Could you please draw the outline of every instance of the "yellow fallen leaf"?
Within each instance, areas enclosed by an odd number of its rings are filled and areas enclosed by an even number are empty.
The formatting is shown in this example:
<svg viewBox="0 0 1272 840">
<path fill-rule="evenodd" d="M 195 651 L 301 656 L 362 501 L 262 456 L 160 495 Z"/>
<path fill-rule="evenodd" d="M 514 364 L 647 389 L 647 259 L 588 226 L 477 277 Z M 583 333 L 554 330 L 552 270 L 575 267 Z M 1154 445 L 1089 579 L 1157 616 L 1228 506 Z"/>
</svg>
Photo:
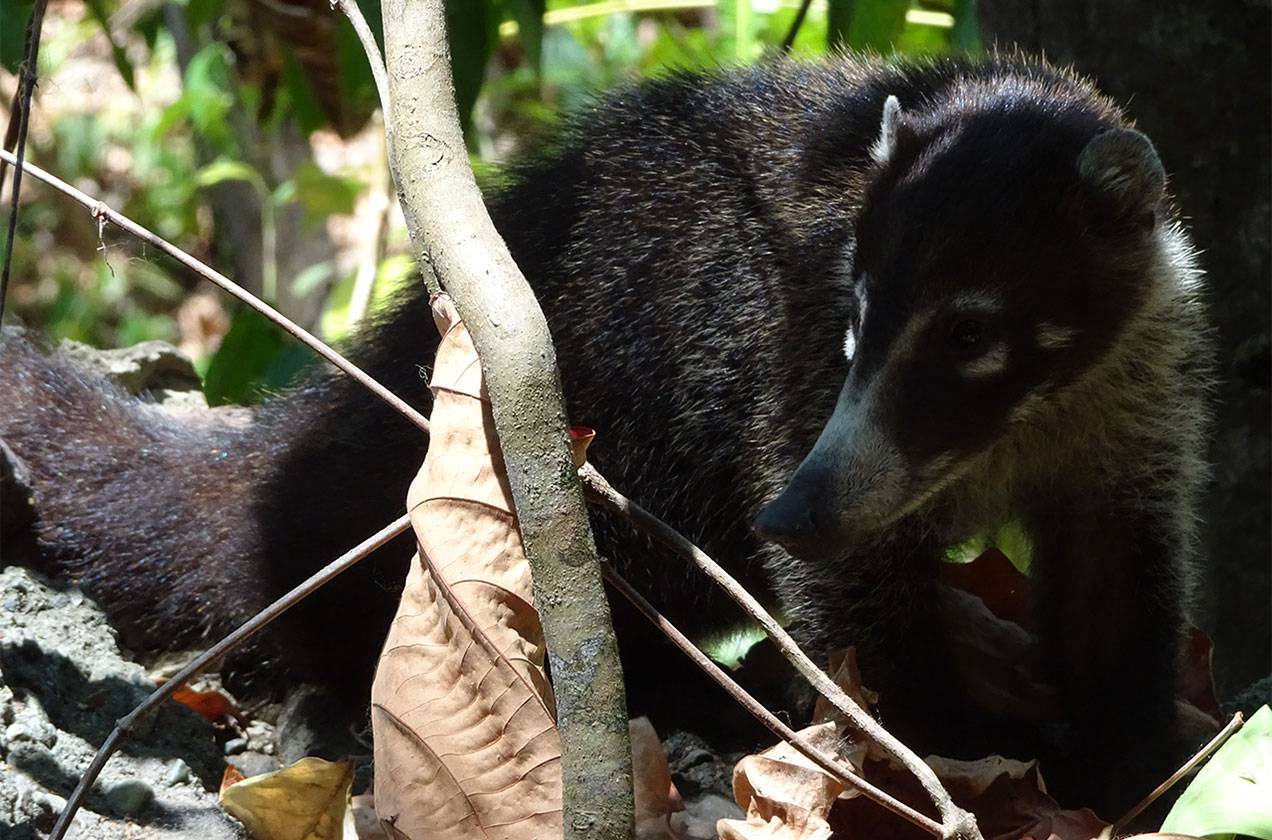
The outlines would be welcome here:
<svg viewBox="0 0 1272 840">
<path fill-rule="evenodd" d="M 443 335 L 431 384 L 434 396 L 430 442 L 425 461 L 410 489 L 407 502 L 420 549 L 411 566 L 397 614 L 391 626 L 372 689 L 376 810 L 386 833 L 398 840 L 526 839 L 562 835 L 560 745 L 554 717 L 554 700 L 544 672 L 545 647 L 503 463 L 472 339 L 447 298 L 434 301 L 434 316 Z"/>
<path fill-rule="evenodd" d="M 281 770 L 247 778 L 232 784 L 220 792 L 220 803 L 225 810 L 244 824 L 255 840 L 357 840 L 349 804 L 353 772 L 352 762 L 347 761 L 331 762 L 308 756 Z"/>
</svg>

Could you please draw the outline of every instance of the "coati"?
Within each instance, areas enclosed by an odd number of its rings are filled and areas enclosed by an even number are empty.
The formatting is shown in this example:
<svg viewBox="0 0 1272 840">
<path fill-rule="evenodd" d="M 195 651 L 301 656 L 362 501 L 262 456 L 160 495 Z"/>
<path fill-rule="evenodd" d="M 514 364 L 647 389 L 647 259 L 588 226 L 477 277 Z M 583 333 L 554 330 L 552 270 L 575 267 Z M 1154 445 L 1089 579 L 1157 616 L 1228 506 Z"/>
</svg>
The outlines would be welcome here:
<svg viewBox="0 0 1272 840">
<path fill-rule="evenodd" d="M 552 147 L 514 168 L 490 199 L 492 216 L 543 305 L 556 342 L 571 420 L 600 430 L 590 456 L 602 473 L 721 560 L 760 597 L 777 597 L 816 652 L 855 643 L 868 681 L 897 707 L 914 706 L 920 750 L 971 720 L 944 652 L 935 571 L 942 547 L 1015 515 L 1033 531 L 1045 659 L 1079 740 L 1086 791 L 1110 816 L 1165 775 L 1172 756 L 1173 675 L 1185 608 L 1206 422 L 1207 339 L 1192 248 L 1172 206 L 1158 154 L 1119 109 L 1078 76 L 1024 56 L 903 62 L 844 57 L 817 63 L 777 60 L 752 68 L 673 74 L 607 95 L 567 124 Z M 0 344 L 0 435 L 27 469 L 37 501 L 39 549 L 106 605 L 131 645 L 167 646 L 222 635 L 321 564 L 398 514 L 427 442 L 416 430 L 345 377 L 325 372 L 259 406 L 248 423 L 178 419 L 93 381 L 17 339 Z M 363 696 L 393 606 L 405 541 L 315 596 L 245 656 Z M 617 521 L 594 517 L 600 551 L 690 633 L 735 614 L 710 587 Z M 437 341 L 419 290 L 358 336 L 348 352 L 392 390 L 428 410 L 424 380 Z M 639 635 L 621 636 L 626 660 L 638 659 Z"/>
</svg>

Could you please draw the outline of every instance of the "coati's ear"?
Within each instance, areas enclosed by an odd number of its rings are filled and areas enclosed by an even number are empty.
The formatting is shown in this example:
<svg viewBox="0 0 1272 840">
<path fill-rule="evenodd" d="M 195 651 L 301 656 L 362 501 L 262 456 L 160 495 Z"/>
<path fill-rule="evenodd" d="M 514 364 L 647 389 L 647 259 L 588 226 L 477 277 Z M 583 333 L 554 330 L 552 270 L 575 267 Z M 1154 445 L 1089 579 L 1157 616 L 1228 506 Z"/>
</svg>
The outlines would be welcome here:
<svg viewBox="0 0 1272 840">
<path fill-rule="evenodd" d="M 900 122 L 901 110 L 898 98 L 894 95 L 889 95 L 884 103 L 879 136 L 871 148 L 870 153 L 873 160 L 878 164 L 886 163 L 891 157 L 896 147 L 898 128 Z"/>
<path fill-rule="evenodd" d="M 1160 157 L 1148 137 L 1135 129 L 1111 129 L 1098 135 L 1089 142 L 1079 155 L 1077 165 L 1079 177 L 1097 198 L 1110 223 L 1152 229 L 1156 220 L 1156 212 L 1164 196 L 1166 177 Z"/>
</svg>

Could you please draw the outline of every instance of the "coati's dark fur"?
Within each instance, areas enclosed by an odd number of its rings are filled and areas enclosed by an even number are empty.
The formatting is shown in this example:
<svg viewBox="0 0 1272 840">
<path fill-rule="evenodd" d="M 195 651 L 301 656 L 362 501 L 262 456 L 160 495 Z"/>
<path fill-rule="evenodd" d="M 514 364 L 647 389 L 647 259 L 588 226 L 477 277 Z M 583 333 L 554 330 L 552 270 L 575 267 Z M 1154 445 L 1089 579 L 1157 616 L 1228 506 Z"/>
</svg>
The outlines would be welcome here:
<svg viewBox="0 0 1272 840">
<path fill-rule="evenodd" d="M 1024 515 L 1034 526 L 1047 654 L 1107 805 L 1123 803 L 1149 786 L 1169 760 L 1175 652 L 1183 619 L 1204 422 L 1204 341 L 1187 242 L 1165 204 L 1124 224 L 1118 207 L 1079 201 L 1078 156 L 1098 134 L 1127 126 L 1122 113 L 1083 80 L 1026 58 L 901 64 L 845 59 L 815 64 L 780 62 L 708 75 L 679 74 L 616 92 L 573 120 L 552 150 L 516 169 L 491 199 L 492 215 L 545 309 L 556 342 L 571 419 L 600 430 L 590 458 L 610 479 L 727 564 L 750 590 L 770 599 L 780 590 L 797 625 L 815 629 L 818 650 L 856 643 L 869 681 L 894 699 L 921 698 L 946 730 L 958 727 L 957 678 L 946 673 L 932 595 L 937 551 L 954 523 L 977 523 L 1003 512 L 996 496 L 978 513 L 950 512 L 976 495 L 936 496 L 868 542 L 872 550 L 795 559 L 755 535 L 750 524 L 763 505 L 779 496 L 829 419 L 849 368 L 842 350 L 856 291 L 864 280 L 852 247 L 876 273 L 914 273 L 925 255 L 947 255 L 957 277 L 1008 272 L 1036 290 L 1031 306 L 1074 326 L 1077 338 L 1055 376 L 1028 394 L 1033 413 L 1007 416 L 1022 394 L 962 405 L 940 381 L 919 376 L 895 396 L 892 430 L 922 449 L 948 436 L 969 451 L 994 451 L 995 483 L 984 492 L 1021 498 L 1012 476 L 1043 476 L 1026 463 L 1072 457 L 1077 482 L 1030 481 Z M 106 605 L 133 645 L 168 646 L 224 634 L 304 576 L 397 515 L 427 442 L 416 430 L 344 377 L 325 373 L 257 408 L 250 424 L 177 418 L 120 395 L 18 340 L 0 344 L 0 434 L 27 467 L 38 500 L 40 548 Z M 366 563 L 296 610 L 250 655 L 280 662 L 306 677 L 364 692 L 401 578 L 405 544 Z M 700 630 L 736 615 L 708 586 L 614 520 L 594 518 L 600 550 L 686 630 Z M 436 341 L 427 307 L 416 292 L 350 348 L 355 360 L 398 394 L 428 410 L 424 378 Z M 871 158 L 886 97 L 898 97 L 906 133 L 882 164 Z"/>
</svg>

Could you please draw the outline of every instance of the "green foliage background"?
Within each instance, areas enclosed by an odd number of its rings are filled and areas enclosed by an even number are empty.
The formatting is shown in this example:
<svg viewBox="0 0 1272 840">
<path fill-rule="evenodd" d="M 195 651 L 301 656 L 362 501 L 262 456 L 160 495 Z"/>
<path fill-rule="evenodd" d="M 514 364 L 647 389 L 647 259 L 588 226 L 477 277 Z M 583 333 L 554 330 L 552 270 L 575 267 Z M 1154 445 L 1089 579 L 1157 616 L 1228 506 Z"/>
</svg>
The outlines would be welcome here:
<svg viewBox="0 0 1272 840">
<path fill-rule="evenodd" d="M 46 21 L 39 68 L 41 82 L 28 156 L 234 277 L 234 248 L 264 248 L 255 290 L 334 341 L 352 329 L 357 268 L 344 259 L 323 259 L 279 272 L 290 250 L 322 239 L 384 180 L 374 166 L 324 167 L 315 150 L 379 133 L 371 75 L 351 29 L 321 0 L 285 0 L 310 15 L 311 28 L 298 35 L 279 26 L 258 0 L 172 0 L 163 4 L 126 4 L 118 0 L 58 4 Z M 676 69 L 707 68 L 759 61 L 780 49 L 799 13 L 799 0 L 447 0 L 456 87 L 472 158 L 480 179 L 541 137 L 560 114 L 622 80 Z M 255 316 L 225 304 L 221 323 L 200 339 L 179 316 L 201 283 L 109 229 L 101 233 L 83 211 L 28 180 L 15 247 L 15 285 L 10 302 L 17 318 L 53 339 L 69 338 L 100 346 L 122 346 L 151 338 L 180 342 L 195 358 L 213 402 L 248 401 L 287 382 L 310 361 L 306 354 Z M 915 54 L 978 50 L 973 0 L 814 0 L 790 48 L 796 56 L 811 57 L 839 48 Z M 411 277 L 404 229 L 391 224 L 370 268 L 371 312 Z M 9 102 L 15 84 L 30 0 L 0 3 L 0 94 Z M 210 197 L 236 184 L 235 200 L 259 219 L 247 242 L 220 231 Z M 380 26 L 378 0 L 358 0 L 376 32 Z M 81 86 L 96 92 L 79 98 L 66 92 Z M 286 220 L 301 221 L 287 240 Z M 292 159 L 281 172 L 274 162 L 287 155 Z"/>
</svg>

